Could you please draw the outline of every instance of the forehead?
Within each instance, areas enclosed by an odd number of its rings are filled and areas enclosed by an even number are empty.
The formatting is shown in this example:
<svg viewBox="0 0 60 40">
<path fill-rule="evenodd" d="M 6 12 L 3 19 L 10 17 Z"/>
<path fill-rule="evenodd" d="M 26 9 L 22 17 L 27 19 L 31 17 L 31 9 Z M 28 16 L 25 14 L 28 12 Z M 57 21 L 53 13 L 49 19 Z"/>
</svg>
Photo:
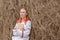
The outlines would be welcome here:
<svg viewBox="0 0 60 40">
<path fill-rule="evenodd" d="M 26 12 L 26 10 L 25 9 L 21 9 L 20 12 L 22 11 Z"/>
</svg>

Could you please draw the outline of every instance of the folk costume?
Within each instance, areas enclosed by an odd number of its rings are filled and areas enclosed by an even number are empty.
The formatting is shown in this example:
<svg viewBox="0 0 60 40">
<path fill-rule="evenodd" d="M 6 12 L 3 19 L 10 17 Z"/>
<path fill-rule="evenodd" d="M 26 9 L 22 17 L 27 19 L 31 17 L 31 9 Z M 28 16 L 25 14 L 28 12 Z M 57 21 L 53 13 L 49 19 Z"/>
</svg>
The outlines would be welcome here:
<svg viewBox="0 0 60 40">
<path fill-rule="evenodd" d="M 12 40 L 29 40 L 29 36 L 31 29 L 31 22 L 29 18 L 24 18 L 24 21 L 20 20 L 22 19 L 17 20 L 17 22 L 13 30 L 13 33 Z M 23 27 L 24 29 L 25 30 L 20 30 L 19 27 Z"/>
</svg>

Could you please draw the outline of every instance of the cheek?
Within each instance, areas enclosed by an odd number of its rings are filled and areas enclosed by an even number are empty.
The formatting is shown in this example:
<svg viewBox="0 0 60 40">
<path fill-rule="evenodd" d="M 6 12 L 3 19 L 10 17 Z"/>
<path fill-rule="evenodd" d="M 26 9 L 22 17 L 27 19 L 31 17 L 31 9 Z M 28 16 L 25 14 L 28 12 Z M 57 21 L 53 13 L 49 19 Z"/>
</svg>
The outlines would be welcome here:
<svg viewBox="0 0 60 40">
<path fill-rule="evenodd" d="M 26 16 L 26 13 L 22 14 L 25 16 Z"/>
<path fill-rule="evenodd" d="M 23 13 L 20 13 L 20 15 L 23 15 Z"/>
</svg>

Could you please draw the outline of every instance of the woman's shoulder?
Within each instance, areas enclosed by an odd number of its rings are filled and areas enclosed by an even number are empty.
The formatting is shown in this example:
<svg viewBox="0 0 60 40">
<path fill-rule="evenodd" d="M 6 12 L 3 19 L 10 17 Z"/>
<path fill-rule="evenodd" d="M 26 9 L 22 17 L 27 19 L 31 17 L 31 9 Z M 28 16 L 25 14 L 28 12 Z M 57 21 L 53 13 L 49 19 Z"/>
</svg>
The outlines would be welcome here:
<svg viewBox="0 0 60 40">
<path fill-rule="evenodd" d="M 27 24 L 32 22 L 30 21 L 32 20 L 29 20 L 28 19 Z"/>
<path fill-rule="evenodd" d="M 31 22 L 31 18 L 27 18 L 27 22 Z"/>
<path fill-rule="evenodd" d="M 21 19 L 19 19 L 15 22 L 18 23 L 22 22 L 21 21 Z"/>
</svg>

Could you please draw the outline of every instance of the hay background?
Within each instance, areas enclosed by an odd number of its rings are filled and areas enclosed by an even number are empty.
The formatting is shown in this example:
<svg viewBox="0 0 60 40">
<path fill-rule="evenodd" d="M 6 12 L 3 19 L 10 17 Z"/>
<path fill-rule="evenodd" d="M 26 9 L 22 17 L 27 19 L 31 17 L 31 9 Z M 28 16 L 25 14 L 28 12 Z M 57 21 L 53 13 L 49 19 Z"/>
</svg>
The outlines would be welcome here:
<svg viewBox="0 0 60 40">
<path fill-rule="evenodd" d="M 60 0 L 0 0 L 0 40 L 11 40 L 12 32 L 12 30 L 16 22 L 16 21 L 19 17 L 19 11 L 21 7 L 25 7 L 27 9 L 30 19 L 31 17 L 32 25 L 32 29 L 30 37 L 30 40 L 60 40 Z"/>
</svg>

